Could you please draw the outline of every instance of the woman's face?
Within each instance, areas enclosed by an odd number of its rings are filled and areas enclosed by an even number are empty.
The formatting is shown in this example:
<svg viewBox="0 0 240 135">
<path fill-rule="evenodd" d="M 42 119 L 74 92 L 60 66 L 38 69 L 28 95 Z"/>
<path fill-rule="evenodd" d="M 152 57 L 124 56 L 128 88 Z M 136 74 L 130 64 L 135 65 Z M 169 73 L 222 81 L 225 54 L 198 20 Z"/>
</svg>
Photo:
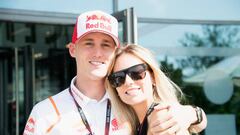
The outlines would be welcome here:
<svg viewBox="0 0 240 135">
<path fill-rule="evenodd" d="M 119 76 L 118 81 L 123 83 L 118 84 L 116 88 L 119 96 L 124 103 L 131 105 L 135 105 L 145 101 L 153 102 L 153 98 L 152 79 L 150 73 L 147 69 L 147 65 L 141 60 L 137 57 L 131 54 L 123 53 L 123 54 L 119 56 L 116 60 L 116 61 L 115 65 L 113 69 L 113 73 L 117 76 Z M 123 76 L 122 78 L 120 77 Z"/>
</svg>

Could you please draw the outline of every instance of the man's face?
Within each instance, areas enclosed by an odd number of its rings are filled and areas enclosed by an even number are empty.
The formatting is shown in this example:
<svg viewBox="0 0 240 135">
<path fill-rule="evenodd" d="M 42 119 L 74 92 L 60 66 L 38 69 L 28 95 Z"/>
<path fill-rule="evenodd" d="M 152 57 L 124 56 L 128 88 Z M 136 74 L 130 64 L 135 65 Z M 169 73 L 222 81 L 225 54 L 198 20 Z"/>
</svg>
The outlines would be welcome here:
<svg viewBox="0 0 240 135">
<path fill-rule="evenodd" d="M 116 46 L 114 40 L 108 35 L 102 33 L 97 32 L 91 33 L 90 33 L 86 35 L 79 40 L 77 41 L 75 45 L 73 44 L 70 48 L 70 55 L 76 59 L 77 67 L 77 75 L 82 78 L 88 80 L 88 79 L 95 80 L 100 80 L 104 78 L 106 76 L 109 65 L 113 57 Z"/>
</svg>

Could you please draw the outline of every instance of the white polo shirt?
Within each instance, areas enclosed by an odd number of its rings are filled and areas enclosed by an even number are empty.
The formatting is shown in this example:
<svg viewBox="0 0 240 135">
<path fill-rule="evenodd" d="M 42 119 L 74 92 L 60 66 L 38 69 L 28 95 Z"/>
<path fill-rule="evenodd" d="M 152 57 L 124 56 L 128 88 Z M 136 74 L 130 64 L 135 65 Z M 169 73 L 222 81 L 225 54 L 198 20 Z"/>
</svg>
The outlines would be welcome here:
<svg viewBox="0 0 240 135">
<path fill-rule="evenodd" d="M 27 122 L 23 135 L 67 135 L 65 134 L 72 135 L 88 135 L 89 132 L 83 122 L 76 106 L 72 97 L 69 92 L 69 87 L 63 91 L 51 97 L 40 102 L 34 106 L 32 111 Z M 104 135 L 105 130 L 106 112 L 107 108 L 108 94 L 105 94 L 103 98 L 99 101 L 95 100 L 96 99 L 91 99 L 86 96 L 77 89 L 74 84 L 75 78 L 73 79 L 70 86 L 74 97 L 77 102 L 81 107 L 86 117 L 92 131 L 96 135 Z M 113 114 L 113 111 L 111 111 L 111 118 L 109 132 L 110 135 L 126 135 L 130 134 L 129 128 L 125 125 L 119 125 L 119 124 Z"/>
</svg>

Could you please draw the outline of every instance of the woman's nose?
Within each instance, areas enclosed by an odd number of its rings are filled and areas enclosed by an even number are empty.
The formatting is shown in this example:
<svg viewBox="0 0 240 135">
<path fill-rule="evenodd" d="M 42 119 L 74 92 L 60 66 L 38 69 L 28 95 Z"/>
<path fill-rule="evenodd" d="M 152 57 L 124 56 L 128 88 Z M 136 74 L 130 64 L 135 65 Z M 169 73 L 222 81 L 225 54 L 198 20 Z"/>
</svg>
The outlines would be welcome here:
<svg viewBox="0 0 240 135">
<path fill-rule="evenodd" d="M 125 80 L 124 84 L 128 85 L 129 84 L 133 84 L 134 83 L 134 79 L 133 81 L 132 78 L 128 75 L 127 74 Z"/>
</svg>

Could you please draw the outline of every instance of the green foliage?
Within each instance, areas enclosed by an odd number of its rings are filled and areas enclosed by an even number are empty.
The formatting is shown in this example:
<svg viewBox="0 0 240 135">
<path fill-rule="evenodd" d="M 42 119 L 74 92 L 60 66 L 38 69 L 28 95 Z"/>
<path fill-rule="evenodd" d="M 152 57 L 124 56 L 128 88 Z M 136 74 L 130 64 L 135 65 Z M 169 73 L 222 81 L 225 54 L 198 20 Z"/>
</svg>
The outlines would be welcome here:
<svg viewBox="0 0 240 135">
<path fill-rule="evenodd" d="M 195 56 L 191 56 L 193 57 L 189 57 L 182 59 L 177 60 L 179 68 L 174 68 L 173 64 L 168 63 L 167 58 L 161 62 L 162 70 L 166 73 L 168 77 L 181 87 L 184 93 L 190 104 L 194 104 L 202 107 L 207 114 L 236 114 L 236 125 L 239 135 L 240 119 L 240 88 L 236 86 L 234 88 L 234 93 L 230 100 L 226 103 L 222 105 L 217 105 L 211 102 L 207 99 L 203 90 L 203 87 L 183 83 L 183 75 L 182 71 L 188 68 L 193 69 L 195 73 L 203 71 L 207 68 L 217 63 L 223 59 L 223 57 L 211 57 L 207 56 L 203 57 Z M 209 48 L 214 47 L 237 47 L 240 43 L 239 28 L 232 26 L 210 25 L 212 26 L 202 26 L 202 35 L 198 34 L 190 33 L 186 33 L 184 37 L 180 42 L 184 47 L 205 47 Z"/>
<path fill-rule="evenodd" d="M 179 86 L 183 84 L 182 75 L 183 77 L 182 73 L 182 69 L 178 68 L 175 69 L 173 65 L 174 64 L 169 64 L 166 58 L 163 62 L 162 60 L 160 64 L 161 66 L 161 70 L 172 80 L 178 85 L 179 85 Z"/>
<path fill-rule="evenodd" d="M 186 33 L 184 37 L 184 38 L 179 41 L 182 46 L 187 47 L 205 47 L 209 48 L 214 47 L 236 47 L 240 42 L 239 34 L 239 30 L 237 27 L 231 26 L 233 27 L 228 26 L 216 25 L 212 25 L 210 26 L 203 26 L 202 29 L 202 36 L 192 33 Z M 184 59 L 178 60 L 179 65 L 182 69 L 187 68 L 191 68 L 195 70 L 197 72 L 204 71 L 204 70 L 212 65 L 217 63 L 223 59 L 223 57 L 211 57 L 207 56 L 203 57 L 196 56 L 192 56 Z"/>
</svg>

